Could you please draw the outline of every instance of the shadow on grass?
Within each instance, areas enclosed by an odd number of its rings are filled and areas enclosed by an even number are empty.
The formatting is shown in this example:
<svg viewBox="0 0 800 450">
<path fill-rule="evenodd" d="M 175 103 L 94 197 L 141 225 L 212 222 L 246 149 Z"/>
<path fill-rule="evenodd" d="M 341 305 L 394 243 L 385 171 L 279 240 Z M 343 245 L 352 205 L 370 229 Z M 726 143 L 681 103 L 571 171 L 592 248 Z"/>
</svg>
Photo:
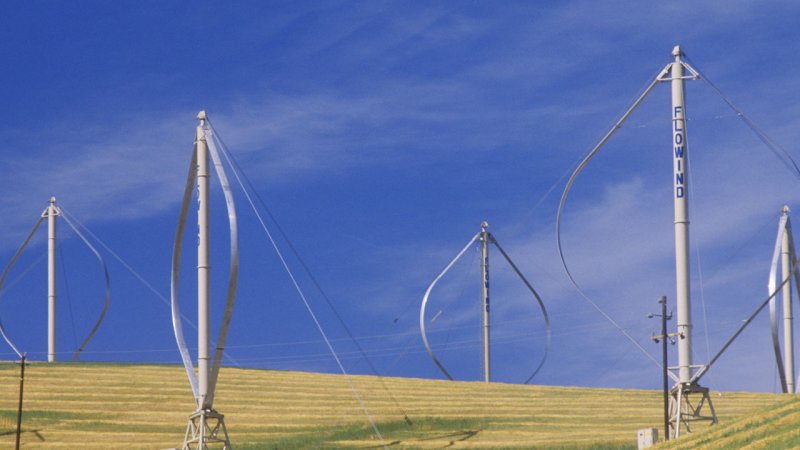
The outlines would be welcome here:
<svg viewBox="0 0 800 450">
<path fill-rule="evenodd" d="M 441 441 L 441 448 L 448 448 L 477 436 L 481 432 L 476 425 L 475 420 L 453 420 L 432 418 L 415 419 L 413 426 L 404 421 L 388 422 L 377 424 L 384 441 L 379 442 L 370 425 L 343 425 L 326 429 L 312 428 L 296 431 L 293 436 L 282 436 L 281 438 L 237 445 L 237 449 L 326 449 L 357 448 L 368 449 L 389 447 L 416 448 L 423 442 Z"/>
<path fill-rule="evenodd" d="M 45 442 L 46 441 L 43 435 L 39 432 L 41 430 L 22 430 L 22 434 L 29 433 L 33 433 L 41 442 Z M 16 434 L 16 430 L 11 430 L 13 431 L 0 432 L 0 436 L 5 436 L 14 435 Z"/>
<path fill-rule="evenodd" d="M 450 440 L 448 445 L 444 446 L 443 448 L 449 447 L 455 445 L 456 442 L 462 442 L 467 440 L 479 434 L 481 430 L 469 430 L 465 431 L 461 431 L 448 434 L 431 436 L 426 438 L 418 439 L 416 441 L 422 441 L 439 440 L 451 438 L 458 438 Z"/>
</svg>

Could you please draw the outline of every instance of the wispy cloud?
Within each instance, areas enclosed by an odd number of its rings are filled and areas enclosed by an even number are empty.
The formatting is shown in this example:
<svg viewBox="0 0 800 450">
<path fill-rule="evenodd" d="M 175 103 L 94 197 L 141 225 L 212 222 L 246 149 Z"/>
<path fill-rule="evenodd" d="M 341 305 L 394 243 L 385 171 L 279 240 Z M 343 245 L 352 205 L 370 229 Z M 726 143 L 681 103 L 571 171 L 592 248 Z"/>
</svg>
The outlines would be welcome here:
<svg viewBox="0 0 800 450">
<path fill-rule="evenodd" d="M 334 219 L 305 226 L 332 238 L 323 245 L 343 246 L 313 254 L 313 267 L 324 267 L 336 302 L 354 314 L 360 327 L 372 331 L 410 310 L 396 328 L 414 332 L 419 301 L 426 285 L 486 218 L 502 243 L 542 295 L 553 316 L 556 351 L 551 358 L 550 383 L 562 382 L 563 373 L 603 368 L 590 382 L 575 376 L 572 383 L 644 384 L 640 369 L 649 365 L 576 293 L 563 272 L 555 248 L 554 217 L 561 175 L 610 126 L 644 82 L 670 60 L 671 46 L 681 43 L 705 73 L 780 142 L 797 142 L 797 106 L 788 93 L 798 85 L 793 64 L 768 62 L 762 49 L 770 49 L 769 58 L 789 60 L 797 49 L 788 44 L 777 50 L 763 15 L 797 16 L 793 3 L 758 7 L 742 1 L 687 6 L 688 2 L 641 5 L 576 2 L 541 5 L 408 6 L 374 1 L 355 8 L 346 3 L 292 6 L 266 18 L 242 14 L 220 15 L 217 25 L 238 24 L 204 45 L 203 65 L 221 79 L 197 79 L 180 70 L 160 78 L 156 70 L 116 88 L 131 94 L 125 107 L 148 114 L 67 115 L 56 122 L 4 130 L 3 187 L 4 247 L 15 246 L 53 195 L 84 221 L 98 223 L 164 218 L 179 203 L 194 135 L 194 111 L 183 106 L 196 100 L 207 105 L 214 126 L 259 188 L 320 193 L 347 185 L 341 192 L 309 205 L 292 205 L 300 223 L 315 213 Z M 660 295 L 672 295 L 674 275 L 666 86 L 648 102 L 577 182 L 565 212 L 562 236 L 568 263 L 580 286 L 644 343 L 655 325 L 644 318 Z M 763 293 L 766 267 L 775 226 L 769 225 L 767 236 L 754 238 L 784 203 L 797 204 L 796 181 L 760 146 L 724 107 L 704 106 L 719 101 L 699 82 L 689 87 L 693 183 L 692 238 L 706 274 L 711 344 L 717 344 L 750 307 L 750 293 Z M 516 290 L 513 274 L 499 268 L 493 279 L 511 311 L 531 303 Z M 178 88 L 173 108 L 151 94 Z M 455 324 L 471 322 L 473 311 L 453 310 Z M 700 298 L 699 264 L 693 263 L 695 300 Z M 365 188 L 357 182 L 366 176 L 376 181 Z M 498 321 L 514 315 L 500 311 Z M 541 198 L 556 183 L 552 195 Z"/>
</svg>

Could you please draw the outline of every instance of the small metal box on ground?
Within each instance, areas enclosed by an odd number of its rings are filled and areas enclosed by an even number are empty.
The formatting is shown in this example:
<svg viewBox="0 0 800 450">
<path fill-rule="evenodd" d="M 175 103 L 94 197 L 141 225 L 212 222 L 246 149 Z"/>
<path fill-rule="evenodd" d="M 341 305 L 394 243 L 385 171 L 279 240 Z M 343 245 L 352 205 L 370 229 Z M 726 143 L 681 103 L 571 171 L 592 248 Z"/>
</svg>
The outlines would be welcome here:
<svg viewBox="0 0 800 450">
<path fill-rule="evenodd" d="M 655 428 L 647 428 L 638 430 L 638 449 L 640 450 L 651 447 L 658 442 L 658 430 Z"/>
</svg>

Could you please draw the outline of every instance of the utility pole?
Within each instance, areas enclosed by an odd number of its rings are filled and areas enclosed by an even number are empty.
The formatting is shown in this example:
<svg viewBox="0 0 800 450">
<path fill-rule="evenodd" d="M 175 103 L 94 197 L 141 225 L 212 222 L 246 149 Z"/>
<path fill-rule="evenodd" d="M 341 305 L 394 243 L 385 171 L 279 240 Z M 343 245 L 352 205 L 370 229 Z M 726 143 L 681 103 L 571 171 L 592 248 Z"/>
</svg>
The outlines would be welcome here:
<svg viewBox="0 0 800 450">
<path fill-rule="evenodd" d="M 669 407 L 669 403 L 670 393 L 668 375 L 668 355 L 667 342 L 669 338 L 674 337 L 676 333 L 667 334 L 667 321 L 671 319 L 672 315 L 667 313 L 667 300 L 666 296 L 661 296 L 658 302 L 661 306 L 661 314 L 649 314 L 647 318 L 657 317 L 661 317 L 661 334 L 657 336 L 653 335 L 652 340 L 656 343 L 662 342 L 662 364 L 663 386 L 664 431 L 665 440 L 669 440 L 669 424 L 670 420 Z"/>
<path fill-rule="evenodd" d="M 17 416 L 16 437 L 16 442 L 15 449 L 20 450 L 21 427 L 22 419 L 23 404 L 24 382 L 25 373 L 26 355 L 22 354 L 20 362 L 21 366 L 20 381 L 19 393 L 18 412 Z"/>
</svg>

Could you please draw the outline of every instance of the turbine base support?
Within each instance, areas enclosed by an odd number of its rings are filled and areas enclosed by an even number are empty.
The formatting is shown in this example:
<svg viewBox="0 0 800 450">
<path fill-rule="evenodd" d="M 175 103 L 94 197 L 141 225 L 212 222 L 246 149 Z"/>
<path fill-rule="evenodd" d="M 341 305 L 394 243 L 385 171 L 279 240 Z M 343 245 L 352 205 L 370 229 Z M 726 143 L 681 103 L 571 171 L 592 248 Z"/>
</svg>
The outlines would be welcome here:
<svg viewBox="0 0 800 450">
<path fill-rule="evenodd" d="M 224 420 L 224 415 L 212 409 L 201 409 L 189 416 L 182 450 L 207 450 L 211 448 L 225 450 L 232 450 Z"/>
<path fill-rule="evenodd" d="M 701 421 L 710 422 L 710 426 L 718 423 L 717 417 L 709 393 L 709 388 L 703 387 L 694 382 L 689 383 L 678 383 L 671 390 L 671 395 L 669 403 L 669 416 L 670 434 L 675 438 L 680 437 L 681 427 L 682 425 L 687 433 L 691 433 L 691 423 Z M 707 404 L 710 415 L 704 415 L 703 409 Z"/>
</svg>

